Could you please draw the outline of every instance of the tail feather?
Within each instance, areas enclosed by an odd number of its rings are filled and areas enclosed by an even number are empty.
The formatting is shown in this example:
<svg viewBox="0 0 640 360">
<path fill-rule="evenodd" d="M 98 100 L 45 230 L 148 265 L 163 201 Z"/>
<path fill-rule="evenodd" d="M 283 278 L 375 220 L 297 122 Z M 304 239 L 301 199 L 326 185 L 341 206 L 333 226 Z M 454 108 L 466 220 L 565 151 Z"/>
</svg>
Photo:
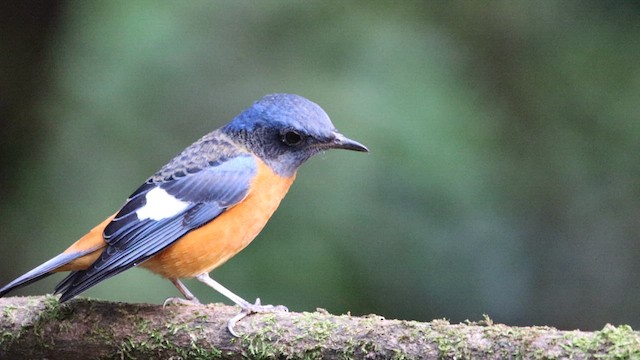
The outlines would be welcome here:
<svg viewBox="0 0 640 360">
<path fill-rule="evenodd" d="M 23 287 L 50 275 L 58 268 L 93 251 L 94 249 L 71 253 L 62 253 L 19 277 L 0 289 L 0 297 L 4 296 L 11 291 Z"/>
</svg>

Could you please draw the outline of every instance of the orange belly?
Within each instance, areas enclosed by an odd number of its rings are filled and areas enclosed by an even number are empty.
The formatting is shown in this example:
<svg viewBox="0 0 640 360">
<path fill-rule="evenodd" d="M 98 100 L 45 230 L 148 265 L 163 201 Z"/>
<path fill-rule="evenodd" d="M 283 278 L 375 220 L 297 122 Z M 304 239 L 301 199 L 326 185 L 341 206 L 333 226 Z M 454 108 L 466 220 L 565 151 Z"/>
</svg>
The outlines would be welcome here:
<svg viewBox="0 0 640 360">
<path fill-rule="evenodd" d="M 257 174 L 251 185 L 251 190 L 245 199 L 202 227 L 186 234 L 172 245 L 140 265 L 164 277 L 172 279 L 194 277 L 200 274 L 209 272 L 222 264 L 247 246 L 258 234 L 279 205 L 295 178 L 295 175 L 287 179 L 275 174 L 263 161 L 257 160 L 259 165 Z M 104 228 L 113 220 L 114 214 L 98 225 L 67 249 L 65 253 L 93 251 L 55 270 L 56 271 L 70 271 L 87 269 L 100 255 L 106 246 L 103 236 Z"/>
<path fill-rule="evenodd" d="M 141 265 L 146 268 L 164 277 L 172 279 L 194 277 L 200 274 L 207 273 L 225 262 L 247 246 L 258 234 L 279 205 L 294 180 L 295 175 L 289 178 L 284 178 L 276 174 L 266 165 L 258 159 L 259 167 L 256 177 L 251 184 L 250 192 L 245 199 L 233 207 L 227 210 L 215 219 L 198 229 L 186 234 L 176 242 Z"/>
</svg>

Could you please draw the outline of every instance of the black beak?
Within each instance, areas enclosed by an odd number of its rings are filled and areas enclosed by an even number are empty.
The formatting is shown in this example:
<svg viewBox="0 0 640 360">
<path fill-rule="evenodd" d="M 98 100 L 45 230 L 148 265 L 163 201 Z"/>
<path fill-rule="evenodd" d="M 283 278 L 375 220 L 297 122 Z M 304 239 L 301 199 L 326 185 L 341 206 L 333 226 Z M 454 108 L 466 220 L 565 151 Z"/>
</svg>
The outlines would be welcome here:
<svg viewBox="0 0 640 360">
<path fill-rule="evenodd" d="M 356 151 L 363 152 L 369 152 L 368 148 L 362 144 L 356 141 L 350 139 L 341 134 L 336 132 L 334 138 L 328 145 L 329 148 L 336 149 L 343 149 Z"/>
</svg>

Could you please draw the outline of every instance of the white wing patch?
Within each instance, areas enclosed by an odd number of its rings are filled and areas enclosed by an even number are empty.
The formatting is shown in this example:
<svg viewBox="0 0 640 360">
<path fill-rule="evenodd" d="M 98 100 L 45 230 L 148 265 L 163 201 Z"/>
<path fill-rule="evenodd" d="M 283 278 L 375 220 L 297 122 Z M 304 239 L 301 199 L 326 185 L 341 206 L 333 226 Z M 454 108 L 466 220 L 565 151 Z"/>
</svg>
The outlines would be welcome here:
<svg viewBox="0 0 640 360">
<path fill-rule="evenodd" d="M 136 211 L 136 215 L 140 220 L 151 219 L 156 221 L 172 217 L 185 210 L 189 205 L 189 203 L 177 199 L 161 188 L 157 187 L 148 192 L 145 196 L 146 200 L 146 204 L 141 208 Z"/>
</svg>

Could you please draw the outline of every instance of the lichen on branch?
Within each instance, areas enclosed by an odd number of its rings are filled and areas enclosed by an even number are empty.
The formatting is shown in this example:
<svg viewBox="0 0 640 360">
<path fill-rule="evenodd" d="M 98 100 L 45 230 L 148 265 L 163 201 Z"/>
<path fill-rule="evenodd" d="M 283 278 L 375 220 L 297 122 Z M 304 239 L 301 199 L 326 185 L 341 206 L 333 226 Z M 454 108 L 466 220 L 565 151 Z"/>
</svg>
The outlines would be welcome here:
<svg viewBox="0 0 640 360">
<path fill-rule="evenodd" d="M 226 321 L 239 311 L 236 307 L 214 304 L 198 306 L 168 306 L 116 303 L 81 298 L 60 305 L 55 296 L 39 297 L 16 297 L 0 299 L 0 358 L 95 359 L 173 358 L 192 359 L 234 359 L 249 358 L 272 359 L 453 359 L 476 358 L 490 359 L 521 358 L 531 359 L 560 358 L 586 359 L 591 358 L 632 359 L 640 357 L 640 334 L 627 326 L 608 326 L 597 332 L 562 331 L 549 327 L 512 327 L 493 323 L 487 318 L 477 323 L 451 324 L 445 320 L 426 322 L 388 320 L 376 315 L 359 317 L 348 315 L 334 316 L 322 310 L 311 313 L 276 313 L 254 314 L 242 320 L 235 328 L 242 337 L 234 338 L 227 330 Z"/>
</svg>

